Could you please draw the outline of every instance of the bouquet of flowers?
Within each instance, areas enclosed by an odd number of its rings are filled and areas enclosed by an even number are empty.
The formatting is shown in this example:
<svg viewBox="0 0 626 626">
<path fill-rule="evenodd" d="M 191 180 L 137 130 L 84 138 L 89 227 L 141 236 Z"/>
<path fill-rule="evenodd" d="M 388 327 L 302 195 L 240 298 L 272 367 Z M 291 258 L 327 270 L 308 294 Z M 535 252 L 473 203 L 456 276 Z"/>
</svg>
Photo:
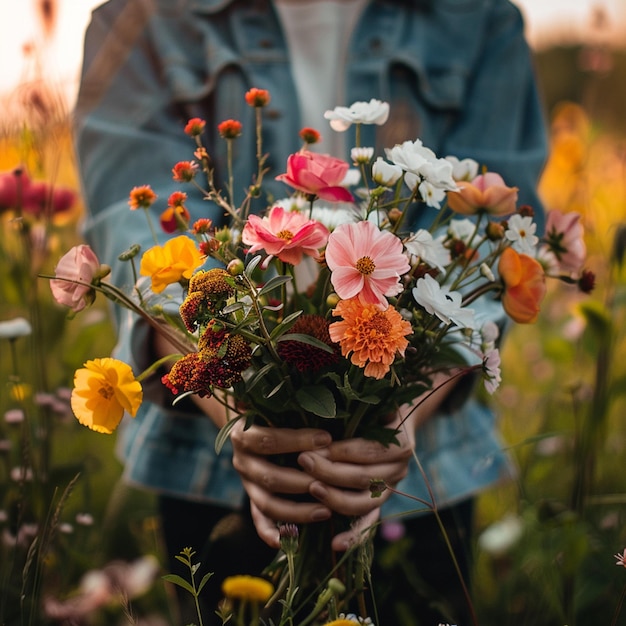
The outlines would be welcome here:
<svg viewBox="0 0 626 626">
<path fill-rule="evenodd" d="M 302 149 L 289 157 L 285 172 L 277 177 L 294 193 L 258 211 L 251 211 L 267 173 L 262 145 L 263 110 L 271 96 L 263 89 L 250 89 L 245 101 L 256 110 L 257 171 L 241 204 L 233 201 L 232 147 L 243 130 L 238 120 L 226 120 L 217 127 L 229 151 L 227 182 L 223 190 L 215 184 L 211 156 L 201 141 L 206 122 L 195 117 L 184 128 L 195 145 L 194 159 L 174 164 L 174 180 L 201 188 L 206 198 L 222 209 L 229 224 L 217 227 L 208 217 L 190 224 L 185 191 L 173 193 L 159 223 L 172 237 L 142 252 L 136 247 L 125 252 L 119 261 L 134 264 L 140 254 L 138 273 L 144 277 L 129 294 L 106 281 L 107 271 L 88 246 L 78 246 L 61 259 L 50 285 L 57 300 L 77 312 L 89 304 L 97 291 L 137 313 L 181 351 L 161 381 L 179 398 L 192 394 L 219 397 L 230 417 L 216 442 L 218 450 L 237 421 L 289 428 L 311 426 L 330 430 L 335 438 L 366 437 L 394 446 L 398 429 L 389 427 L 388 417 L 433 389 L 433 382 L 439 373 L 476 371 L 491 394 L 500 383 L 500 359 L 497 346 L 498 326 L 477 312 L 480 299 L 500 300 L 505 316 L 519 323 L 535 322 L 546 290 L 546 277 L 560 278 L 589 291 L 594 276 L 582 270 L 585 252 L 578 215 L 551 213 L 545 237 L 538 239 L 531 207 L 517 207 L 517 190 L 472 160 L 438 156 L 418 139 L 387 148 L 383 157 L 359 142 L 361 124 L 385 124 L 389 114 L 388 103 L 372 100 L 326 112 L 331 128 L 339 133 L 356 124 L 357 145 L 351 150 L 352 164 L 312 150 L 320 134 L 311 128 L 301 130 Z M 71 405 L 80 422 L 100 432 L 113 432 L 125 412 L 134 415 L 142 401 L 140 380 L 157 368 L 136 376 L 127 365 L 113 359 L 95 359 L 77 371 Z M 156 196 L 148 185 L 130 191 L 130 209 L 145 209 L 148 220 Z M 162 300 L 171 284 L 184 286 L 178 315 L 168 314 Z M 346 563 L 340 577 L 351 595 L 362 590 L 365 584 Z M 314 541 L 313 533 L 299 538 L 299 554 L 306 554 L 304 543 Z M 302 584 L 291 580 L 289 590 Z"/>
</svg>

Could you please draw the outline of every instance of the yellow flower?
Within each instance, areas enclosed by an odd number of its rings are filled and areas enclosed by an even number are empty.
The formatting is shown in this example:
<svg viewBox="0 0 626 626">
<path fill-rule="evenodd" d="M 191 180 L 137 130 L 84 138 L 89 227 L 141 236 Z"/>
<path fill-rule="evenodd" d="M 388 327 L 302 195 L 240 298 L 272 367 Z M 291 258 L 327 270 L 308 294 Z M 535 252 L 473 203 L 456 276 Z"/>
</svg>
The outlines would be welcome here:
<svg viewBox="0 0 626 626">
<path fill-rule="evenodd" d="M 153 246 L 143 254 L 140 266 L 140 274 L 151 277 L 152 289 L 155 293 L 160 293 L 170 284 L 178 282 L 184 278 L 189 280 L 194 272 L 202 263 L 204 258 L 191 238 L 183 235 L 168 240 L 163 246 Z"/>
<path fill-rule="evenodd" d="M 273 584 L 262 578 L 245 575 L 227 577 L 222 584 L 222 591 L 227 598 L 253 602 L 264 603 L 270 598 L 274 591 Z"/>
<path fill-rule="evenodd" d="M 350 619 L 340 618 L 341 619 L 334 620 L 330 622 L 328 622 L 323 626 L 355 626 L 355 621 Z"/>
<path fill-rule="evenodd" d="M 80 423 L 95 431 L 110 434 L 117 428 L 126 410 L 134 418 L 142 402 L 143 394 L 141 385 L 136 379 L 129 365 L 121 361 L 111 358 L 102 358 L 87 361 L 84 367 L 75 371 L 74 382 L 74 388 L 71 395 L 71 406 L 74 413 Z"/>
</svg>

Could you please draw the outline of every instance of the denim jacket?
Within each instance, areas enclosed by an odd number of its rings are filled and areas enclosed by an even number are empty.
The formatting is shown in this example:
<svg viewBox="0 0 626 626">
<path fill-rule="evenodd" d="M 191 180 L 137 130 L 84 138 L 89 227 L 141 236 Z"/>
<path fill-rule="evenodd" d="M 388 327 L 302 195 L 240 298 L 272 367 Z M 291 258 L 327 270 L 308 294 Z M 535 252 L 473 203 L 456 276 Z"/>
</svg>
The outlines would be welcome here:
<svg viewBox="0 0 626 626">
<path fill-rule="evenodd" d="M 255 170 L 254 119 L 242 96 L 251 86 L 270 90 L 272 102 L 264 111 L 264 150 L 270 154 L 270 191 L 277 197 L 285 196 L 286 189 L 272 179 L 284 170 L 288 155 L 300 148 L 298 106 L 285 43 L 277 15 L 268 0 L 112 0 L 95 10 L 86 37 L 82 80 L 76 111 L 76 146 L 88 211 L 84 233 L 101 260 L 113 266 L 112 280 L 119 286 L 132 287 L 131 268 L 115 259 L 132 244 L 153 245 L 142 211 L 128 211 L 128 193 L 135 185 L 150 184 L 163 203 L 180 186 L 170 178 L 174 162 L 190 159 L 194 145 L 181 129 L 189 118 L 198 116 L 208 120 L 206 141 L 218 175 L 224 167 L 223 143 L 215 139 L 217 123 L 228 118 L 239 119 L 248 131 L 235 143 L 235 179 L 243 190 Z M 372 0 L 367 6 L 349 42 L 343 104 L 376 98 L 390 102 L 392 115 L 385 126 L 364 126 L 361 143 L 381 148 L 418 137 L 438 154 L 473 158 L 520 189 L 520 201 L 536 207 L 540 229 L 543 221 L 534 189 L 546 154 L 544 125 L 520 13 L 508 0 Z M 127 482 L 159 492 L 238 508 L 245 494 L 232 465 L 228 445 L 218 456 L 214 450 L 216 430 L 209 419 L 170 406 L 159 380 L 146 387 L 146 399 L 135 419 L 123 422 L 119 440 Z M 494 414 L 480 399 L 470 394 L 467 400 L 445 408 L 418 430 L 416 452 L 439 505 L 462 499 L 510 475 L 511 466 L 498 439 Z M 115 309 L 119 338 L 116 355 L 130 363 L 137 373 L 150 361 L 146 329 L 129 314 Z M 428 500 L 428 490 L 416 463 L 412 463 L 408 476 L 397 486 L 400 491 Z M 385 505 L 385 513 L 402 513 L 424 508 L 413 499 L 393 495 Z M 191 197 L 192 220 L 205 215 L 218 222 L 224 218 L 212 204 Z M 502 313 L 498 303 L 488 302 L 480 310 L 484 318 L 500 318 Z"/>
</svg>

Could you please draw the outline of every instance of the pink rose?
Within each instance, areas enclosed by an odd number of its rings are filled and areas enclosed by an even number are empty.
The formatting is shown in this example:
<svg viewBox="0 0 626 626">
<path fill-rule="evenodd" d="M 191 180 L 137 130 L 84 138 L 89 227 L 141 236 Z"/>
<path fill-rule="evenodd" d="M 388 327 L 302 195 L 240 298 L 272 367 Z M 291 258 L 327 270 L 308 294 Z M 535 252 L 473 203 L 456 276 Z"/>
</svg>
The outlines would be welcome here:
<svg viewBox="0 0 626 626">
<path fill-rule="evenodd" d="M 575 212 L 563 213 L 555 209 L 548 212 L 546 227 L 546 239 L 548 247 L 558 259 L 560 269 L 565 272 L 578 273 L 582 269 L 586 256 L 586 246 L 584 240 L 584 229 L 580 221 L 581 215 Z"/>
<path fill-rule="evenodd" d="M 250 216 L 244 228 L 242 235 L 243 242 L 251 246 L 248 252 L 252 254 L 262 249 L 270 255 L 278 257 L 281 261 L 295 265 L 300 263 L 304 255 L 316 257 L 319 250 L 326 245 L 330 233 L 321 223 L 310 219 L 298 212 L 285 211 L 281 206 L 274 206 L 268 214 L 262 218 L 255 215 Z"/>
<path fill-rule="evenodd" d="M 60 260 L 55 269 L 55 279 L 50 280 L 50 285 L 53 296 L 57 302 L 70 308 L 75 312 L 79 312 L 94 301 L 95 294 L 91 285 L 100 269 L 100 263 L 95 254 L 88 245 L 78 245 L 69 250 Z"/>
<path fill-rule="evenodd" d="M 295 189 L 331 202 L 353 202 L 352 194 L 342 185 L 350 165 L 346 162 L 328 155 L 315 153 L 308 151 L 302 151 L 289 156 L 287 166 L 287 172 L 276 177 L 276 179 L 285 183 Z"/>
<path fill-rule="evenodd" d="M 460 182 L 458 186 L 459 190 L 448 192 L 448 206 L 457 213 L 465 215 L 473 215 L 482 210 L 492 215 L 499 216 L 513 214 L 516 210 L 516 204 L 518 196 L 518 188 L 506 186 L 501 176 L 496 173 L 488 172 L 474 178 L 470 183 Z"/>
</svg>

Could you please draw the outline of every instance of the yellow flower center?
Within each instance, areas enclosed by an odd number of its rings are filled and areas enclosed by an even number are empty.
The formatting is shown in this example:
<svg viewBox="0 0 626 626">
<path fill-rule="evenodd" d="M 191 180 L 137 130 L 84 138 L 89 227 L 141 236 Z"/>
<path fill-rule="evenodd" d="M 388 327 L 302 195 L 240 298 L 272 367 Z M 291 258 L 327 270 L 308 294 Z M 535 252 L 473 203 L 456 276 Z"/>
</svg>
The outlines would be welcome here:
<svg viewBox="0 0 626 626">
<path fill-rule="evenodd" d="M 368 256 L 364 256 L 359 259 L 356 263 L 356 268 L 361 274 L 365 275 L 369 275 L 373 273 L 375 269 L 375 264 L 372 259 Z"/>
<path fill-rule="evenodd" d="M 283 239 L 287 241 L 289 241 L 293 239 L 294 235 L 291 231 L 287 230 L 282 230 L 277 233 L 277 237 Z"/>
<path fill-rule="evenodd" d="M 108 383 L 103 383 L 101 387 L 99 387 L 98 392 L 101 396 L 107 400 L 110 400 L 114 395 L 114 390 L 112 386 Z"/>
</svg>

